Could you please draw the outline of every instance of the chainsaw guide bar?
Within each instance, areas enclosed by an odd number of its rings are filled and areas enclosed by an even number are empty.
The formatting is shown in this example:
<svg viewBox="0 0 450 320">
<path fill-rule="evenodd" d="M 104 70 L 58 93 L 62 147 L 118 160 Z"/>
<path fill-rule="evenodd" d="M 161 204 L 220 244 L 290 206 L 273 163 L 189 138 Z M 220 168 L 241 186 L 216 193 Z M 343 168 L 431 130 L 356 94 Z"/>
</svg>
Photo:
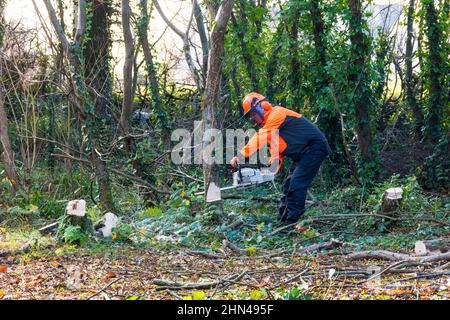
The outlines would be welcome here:
<svg viewBox="0 0 450 320">
<path fill-rule="evenodd" d="M 274 180 L 275 174 L 269 170 L 269 168 L 260 169 L 250 168 L 242 168 L 238 164 L 238 170 L 233 173 L 233 185 L 221 188 L 220 188 L 213 183 L 211 183 L 208 189 L 207 197 L 206 202 L 212 202 L 221 200 L 221 191 L 254 186 L 262 183 L 269 182 Z M 195 196 L 205 194 L 205 191 L 194 193 Z"/>
</svg>

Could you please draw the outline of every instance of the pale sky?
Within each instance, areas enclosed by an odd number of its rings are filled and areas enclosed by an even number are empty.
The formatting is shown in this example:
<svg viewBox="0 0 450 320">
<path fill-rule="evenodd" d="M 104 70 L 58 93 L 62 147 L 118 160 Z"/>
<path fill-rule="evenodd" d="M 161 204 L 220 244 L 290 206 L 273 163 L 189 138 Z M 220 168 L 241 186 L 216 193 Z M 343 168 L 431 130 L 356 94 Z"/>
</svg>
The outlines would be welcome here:
<svg viewBox="0 0 450 320">
<path fill-rule="evenodd" d="M 168 28 L 163 20 L 157 12 L 153 9 L 149 32 L 150 38 L 150 43 L 154 43 L 157 39 L 161 38 L 155 47 L 159 61 L 172 61 L 174 60 L 170 53 L 174 54 L 178 57 L 183 57 L 182 50 L 182 43 L 179 37 L 173 31 Z M 39 35 L 42 43 L 48 43 L 47 39 L 33 5 L 32 0 L 9 0 L 5 10 L 5 19 L 19 22 L 25 27 L 40 30 Z M 159 2 L 167 17 L 179 28 L 184 31 L 185 26 L 191 12 L 191 0 L 160 0 Z M 113 56 L 116 61 L 115 71 L 119 78 L 122 73 L 123 61 L 123 47 L 120 42 L 114 41 L 112 50 Z M 175 78 L 180 82 L 190 76 L 183 58 L 174 71 Z M 53 31 L 48 21 L 47 12 L 42 0 L 35 0 L 39 10 L 49 28 Z M 377 0 L 373 3 L 382 5 L 391 4 L 405 3 L 407 0 Z M 122 36 L 120 25 L 113 28 L 113 40 L 119 40 Z M 71 20 L 70 15 L 73 10 L 72 6 L 65 8 L 67 17 L 66 24 L 70 25 Z M 137 14 L 137 7 L 132 10 Z M 52 37 L 56 40 L 56 36 L 52 33 Z M 53 1 L 55 8 L 57 1 Z M 121 2 L 116 0 L 116 4 Z"/>
<path fill-rule="evenodd" d="M 155 9 L 153 9 L 149 30 L 150 43 L 152 44 L 159 39 L 155 47 L 159 61 L 173 60 L 170 57 L 170 51 L 180 57 L 182 52 L 182 43 L 179 38 L 165 23 Z M 5 9 L 5 19 L 8 21 L 20 22 L 25 28 L 36 29 L 40 30 L 39 35 L 40 40 L 44 43 L 49 43 L 45 33 L 42 29 L 42 26 L 33 4 L 32 0 L 9 0 Z M 178 0 L 160 0 L 159 2 L 167 17 L 179 28 L 183 31 L 191 12 L 191 1 L 186 0 L 182 1 Z M 113 41 L 112 55 L 116 61 L 115 70 L 116 74 L 120 77 L 122 73 L 124 49 L 120 42 Z M 48 27 L 52 32 L 52 37 L 56 42 L 56 37 L 50 24 L 45 6 L 42 0 L 35 0 L 39 11 Z M 188 71 L 183 60 L 174 71 L 177 73 L 177 81 L 183 81 L 188 75 Z M 121 25 L 117 25 L 113 27 L 112 38 L 119 41 L 122 37 Z M 65 8 L 66 22 L 67 26 L 71 24 L 72 6 Z M 138 14 L 137 8 L 133 8 L 133 13 Z M 52 1 L 55 8 L 56 8 L 56 1 Z M 120 5 L 120 0 L 115 2 Z M 71 26 L 66 29 L 71 30 Z M 68 0 L 64 2 L 70 3 Z M 120 23 L 120 17 L 116 17 L 118 18 Z"/>
</svg>

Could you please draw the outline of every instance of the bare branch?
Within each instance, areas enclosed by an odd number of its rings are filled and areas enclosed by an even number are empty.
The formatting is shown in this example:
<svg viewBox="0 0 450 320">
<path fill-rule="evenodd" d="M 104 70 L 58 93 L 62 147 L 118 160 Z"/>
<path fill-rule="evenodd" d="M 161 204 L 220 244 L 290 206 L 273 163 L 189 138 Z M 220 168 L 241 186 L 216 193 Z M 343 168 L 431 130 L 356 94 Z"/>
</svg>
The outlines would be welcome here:
<svg viewBox="0 0 450 320">
<path fill-rule="evenodd" d="M 206 77 L 209 52 L 209 47 L 207 35 L 205 28 L 203 16 L 200 6 L 197 0 L 193 0 L 193 3 L 195 12 L 195 16 L 198 32 L 199 34 L 202 47 L 203 57 L 203 72 L 205 77 Z"/>
<path fill-rule="evenodd" d="M 129 0 L 122 0 L 122 25 L 124 37 L 125 47 L 125 59 L 123 68 L 124 86 L 124 97 L 123 101 L 121 118 L 120 123 L 125 135 L 128 133 L 129 122 L 131 117 L 133 101 L 134 97 L 134 93 L 132 81 L 132 76 L 134 56 L 134 43 L 130 23 L 132 12 L 129 4 Z"/>
<path fill-rule="evenodd" d="M 153 0 L 153 3 L 157 10 L 160 15 L 169 27 L 182 38 L 184 39 L 185 35 L 182 31 L 177 28 L 166 16 L 160 6 L 157 0 Z"/>
<path fill-rule="evenodd" d="M 189 37 L 189 33 L 195 11 L 195 8 L 193 7 L 190 19 L 187 28 L 186 32 L 184 33 L 179 29 L 166 17 L 157 0 L 153 0 L 153 4 L 154 4 L 158 12 L 163 19 L 166 23 L 183 41 L 183 50 L 185 57 L 187 63 L 196 84 L 199 90 L 203 91 L 204 85 L 202 80 L 192 58 L 190 51 Z"/>
<path fill-rule="evenodd" d="M 49 16 L 51 22 L 62 45 L 65 51 L 69 51 L 69 42 L 58 19 L 54 8 L 52 4 L 51 5 L 51 0 L 44 0 L 44 3 L 47 9 Z M 37 8 L 36 5 L 35 8 Z"/>
</svg>

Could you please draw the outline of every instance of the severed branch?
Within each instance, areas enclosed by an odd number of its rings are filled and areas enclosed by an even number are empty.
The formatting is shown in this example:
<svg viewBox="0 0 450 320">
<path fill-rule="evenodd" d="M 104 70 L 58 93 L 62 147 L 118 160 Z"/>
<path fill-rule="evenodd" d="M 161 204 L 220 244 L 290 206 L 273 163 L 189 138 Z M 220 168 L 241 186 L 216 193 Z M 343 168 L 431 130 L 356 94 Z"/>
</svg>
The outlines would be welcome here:
<svg viewBox="0 0 450 320">
<path fill-rule="evenodd" d="M 7 256 L 20 254 L 29 252 L 32 246 L 37 240 L 36 238 L 31 238 L 31 239 L 19 248 L 20 249 L 14 250 L 0 250 L 0 257 L 5 257 Z"/>
<path fill-rule="evenodd" d="M 265 202 L 271 202 L 278 203 L 280 199 L 276 199 L 269 197 L 258 196 L 252 195 L 247 196 L 239 194 L 230 194 L 228 195 L 224 195 L 223 194 L 222 199 L 240 199 L 253 200 Z M 315 205 L 324 203 L 320 200 L 314 200 L 316 199 L 312 200 L 306 200 L 305 203 L 308 204 Z"/>
<path fill-rule="evenodd" d="M 438 239 L 426 240 L 416 241 L 415 246 L 415 253 L 418 255 L 424 255 L 428 254 L 433 251 L 437 251 L 441 253 L 447 252 L 450 251 L 450 239 L 448 238 L 442 238 Z"/>
<path fill-rule="evenodd" d="M 227 230 L 228 229 L 233 230 L 244 224 L 244 221 L 241 219 L 237 219 L 237 220 L 229 224 L 224 226 L 223 229 Z"/>
<path fill-rule="evenodd" d="M 315 244 L 301 248 L 296 251 L 296 254 L 301 255 L 307 254 L 316 251 L 324 249 L 329 249 L 341 247 L 345 244 L 344 243 L 337 239 L 332 238 L 334 239 L 329 240 L 329 241 L 317 244 Z"/>
<path fill-rule="evenodd" d="M 42 234 L 48 234 L 54 232 L 58 227 L 60 223 L 60 221 L 55 221 L 57 222 L 54 222 L 38 229 L 38 231 Z"/>
<path fill-rule="evenodd" d="M 345 220 L 350 218 L 367 217 L 377 217 L 384 218 L 395 221 L 421 221 L 430 222 L 446 226 L 450 226 L 450 223 L 432 218 L 420 217 L 394 217 L 386 215 L 375 213 L 369 213 L 365 214 L 363 213 L 359 214 L 341 214 L 323 215 L 315 217 L 310 217 L 314 221 L 337 220 Z"/>
<path fill-rule="evenodd" d="M 439 254 L 423 256 L 417 256 L 400 253 L 384 250 L 375 250 L 371 251 L 366 251 L 356 252 L 349 254 L 345 256 L 347 259 L 354 260 L 371 259 L 375 259 L 395 261 L 416 262 L 414 261 L 423 262 L 431 262 L 446 261 L 450 261 L 450 252 Z"/>
<path fill-rule="evenodd" d="M 372 275 L 367 279 L 361 281 L 357 284 L 360 284 L 371 281 L 371 280 L 381 276 L 383 274 L 387 272 L 392 269 L 396 268 L 404 264 L 405 262 L 404 260 L 400 260 L 400 261 L 395 262 L 387 267 L 381 271 L 377 273 Z"/>
<path fill-rule="evenodd" d="M 223 255 L 210 252 L 197 250 L 187 250 L 186 253 L 192 255 L 198 255 L 206 258 L 213 259 L 221 259 L 225 257 Z"/>
<path fill-rule="evenodd" d="M 223 245 L 225 248 L 229 248 L 232 251 L 242 255 L 246 255 L 247 253 L 248 252 L 244 249 L 242 249 L 237 246 L 228 240 L 226 236 L 225 235 L 225 239 L 223 241 Z"/>
<path fill-rule="evenodd" d="M 152 283 L 160 287 L 155 288 L 157 291 L 164 290 L 181 290 L 204 289 L 208 289 L 229 284 L 230 282 L 234 282 L 238 281 L 244 277 L 248 273 L 245 271 L 240 274 L 234 275 L 226 279 L 216 281 L 212 282 L 200 283 L 192 283 L 182 284 L 175 282 L 168 281 L 163 279 L 154 279 Z"/>
<path fill-rule="evenodd" d="M 285 285 L 292 282 L 297 280 L 301 278 L 301 276 L 308 272 L 311 269 L 307 268 L 306 269 L 295 275 L 290 277 L 287 279 L 281 282 L 278 282 L 267 288 L 270 290 L 274 289 L 281 286 L 281 285 Z"/>
<path fill-rule="evenodd" d="M 103 292 L 111 286 L 119 281 L 124 279 L 124 277 L 120 277 L 112 281 L 106 285 L 101 289 L 92 295 L 87 298 L 87 300 L 89 300 L 93 298 Z"/>
<path fill-rule="evenodd" d="M 273 236 L 285 230 L 286 229 L 294 227 L 299 222 L 294 222 L 296 223 L 289 224 L 281 227 L 275 230 L 267 236 L 269 237 Z"/>
</svg>

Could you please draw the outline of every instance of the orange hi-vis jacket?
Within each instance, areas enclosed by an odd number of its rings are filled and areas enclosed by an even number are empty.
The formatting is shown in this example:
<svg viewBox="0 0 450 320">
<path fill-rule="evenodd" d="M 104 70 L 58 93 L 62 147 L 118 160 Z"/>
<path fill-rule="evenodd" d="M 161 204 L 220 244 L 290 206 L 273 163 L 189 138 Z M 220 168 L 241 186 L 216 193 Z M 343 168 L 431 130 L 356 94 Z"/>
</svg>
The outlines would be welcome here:
<svg viewBox="0 0 450 320">
<path fill-rule="evenodd" d="M 290 157 L 295 161 L 299 161 L 305 149 L 314 144 L 322 145 L 330 153 L 330 149 L 324 135 L 315 125 L 298 113 L 280 106 L 276 106 L 266 112 L 264 125 L 249 141 L 240 151 L 243 157 L 248 158 L 267 144 L 269 144 L 269 149 L 271 156 L 269 162 L 270 165 L 275 159 L 279 159 L 280 165 L 283 157 Z"/>
</svg>

